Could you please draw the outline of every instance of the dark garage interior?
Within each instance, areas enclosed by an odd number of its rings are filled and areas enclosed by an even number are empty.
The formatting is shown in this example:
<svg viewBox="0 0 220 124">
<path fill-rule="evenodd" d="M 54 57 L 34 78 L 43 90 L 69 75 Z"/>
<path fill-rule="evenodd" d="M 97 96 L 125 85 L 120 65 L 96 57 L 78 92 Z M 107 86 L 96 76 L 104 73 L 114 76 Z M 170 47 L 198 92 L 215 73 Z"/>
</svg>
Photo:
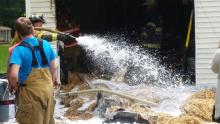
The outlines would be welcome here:
<svg viewBox="0 0 220 124">
<path fill-rule="evenodd" d="M 194 15 L 193 17 L 194 1 L 192 0 L 64 0 L 56 0 L 56 6 L 57 28 L 62 31 L 67 30 L 72 23 L 79 23 L 81 27 L 81 32 L 89 34 L 103 34 L 110 33 L 115 34 L 126 33 L 129 39 L 130 38 L 138 44 L 145 47 L 146 49 L 155 49 L 159 50 L 161 56 L 165 56 L 168 58 L 164 61 L 167 63 L 171 63 L 178 70 L 182 70 L 186 73 L 190 72 L 191 77 L 195 82 L 195 75 L 194 77 L 195 69 L 195 46 L 194 23 Z M 189 47 L 186 47 L 186 41 L 188 35 L 189 39 Z M 191 14 L 192 16 L 192 23 L 193 21 L 191 28 L 189 25 Z M 149 47 L 149 44 L 159 44 L 153 48 Z M 192 31 L 187 35 L 189 28 Z M 146 39 L 145 34 L 148 34 Z"/>
</svg>

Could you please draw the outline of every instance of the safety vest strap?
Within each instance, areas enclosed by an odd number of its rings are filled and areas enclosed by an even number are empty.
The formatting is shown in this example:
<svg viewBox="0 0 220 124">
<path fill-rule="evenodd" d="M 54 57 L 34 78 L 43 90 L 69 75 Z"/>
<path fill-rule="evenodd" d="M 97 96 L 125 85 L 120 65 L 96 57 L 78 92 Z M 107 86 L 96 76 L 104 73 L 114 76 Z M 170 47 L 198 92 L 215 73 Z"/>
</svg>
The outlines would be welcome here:
<svg viewBox="0 0 220 124">
<path fill-rule="evenodd" d="M 39 31 L 36 35 L 36 37 L 41 38 L 42 38 L 42 37 L 44 33 L 43 31 Z"/>
<path fill-rule="evenodd" d="M 56 33 L 52 33 L 52 41 L 54 41 L 59 40 L 57 38 L 58 34 Z"/>
<path fill-rule="evenodd" d="M 22 42 L 18 45 L 21 46 L 22 46 L 30 48 L 32 51 L 32 59 L 33 57 L 32 62 L 32 66 L 36 66 L 40 63 L 38 63 L 36 58 L 35 51 L 39 50 L 40 54 L 41 54 L 42 62 L 43 65 L 48 65 L 48 62 L 45 54 L 43 48 L 43 41 L 39 39 L 38 38 L 39 46 L 32 46 L 28 43 L 26 42 Z"/>
<path fill-rule="evenodd" d="M 43 49 L 43 41 L 39 39 L 38 38 L 39 45 L 39 49 L 42 59 L 42 64 L 44 65 L 48 65 L 48 63 L 45 53 Z"/>
</svg>

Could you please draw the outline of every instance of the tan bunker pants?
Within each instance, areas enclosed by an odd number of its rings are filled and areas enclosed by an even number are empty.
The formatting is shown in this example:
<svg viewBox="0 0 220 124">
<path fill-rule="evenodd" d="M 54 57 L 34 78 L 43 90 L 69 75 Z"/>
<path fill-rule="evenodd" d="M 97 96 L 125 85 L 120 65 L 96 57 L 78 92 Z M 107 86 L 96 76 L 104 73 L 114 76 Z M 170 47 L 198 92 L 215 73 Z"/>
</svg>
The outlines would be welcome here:
<svg viewBox="0 0 220 124">
<path fill-rule="evenodd" d="M 29 76 L 25 82 L 24 81 L 25 86 L 19 86 L 18 93 L 17 98 L 16 96 L 17 104 L 18 108 L 16 114 L 16 119 L 19 123 L 20 124 L 55 124 L 54 118 L 53 118 L 55 103 L 55 101 L 53 93 L 53 86 L 50 72 L 47 68 L 35 69 L 37 68 L 32 68 L 32 70 Z"/>
</svg>

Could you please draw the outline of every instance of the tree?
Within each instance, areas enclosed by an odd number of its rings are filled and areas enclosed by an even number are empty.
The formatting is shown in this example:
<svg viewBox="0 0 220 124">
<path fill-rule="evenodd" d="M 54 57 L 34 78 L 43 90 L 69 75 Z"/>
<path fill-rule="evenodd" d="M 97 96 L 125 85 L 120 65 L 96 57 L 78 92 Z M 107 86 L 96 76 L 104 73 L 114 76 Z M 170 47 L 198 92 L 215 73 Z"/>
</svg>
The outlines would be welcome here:
<svg viewBox="0 0 220 124">
<path fill-rule="evenodd" d="M 25 12 L 25 0 L 0 0 L 0 26 L 5 26 L 13 28 L 14 27 L 14 23 L 17 18 L 21 16 L 24 16 Z"/>
</svg>

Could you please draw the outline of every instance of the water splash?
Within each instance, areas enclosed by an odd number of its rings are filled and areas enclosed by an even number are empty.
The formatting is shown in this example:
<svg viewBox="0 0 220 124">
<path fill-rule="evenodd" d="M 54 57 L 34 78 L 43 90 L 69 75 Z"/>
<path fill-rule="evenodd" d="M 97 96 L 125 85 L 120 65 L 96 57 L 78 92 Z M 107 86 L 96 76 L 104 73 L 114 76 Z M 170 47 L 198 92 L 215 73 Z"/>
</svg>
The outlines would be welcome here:
<svg viewBox="0 0 220 124">
<path fill-rule="evenodd" d="M 111 77 L 111 81 L 100 80 L 96 80 L 91 82 L 95 85 L 100 83 L 104 84 L 112 90 L 132 95 L 140 99 L 147 99 L 151 97 L 153 99 L 158 98 L 160 102 L 158 106 L 151 109 L 157 112 L 164 112 L 170 114 L 174 116 L 178 116 L 181 112 L 180 107 L 185 99 L 194 91 L 191 89 L 195 89 L 195 87 L 185 87 L 180 84 L 184 84 L 182 76 L 174 71 L 167 68 L 161 62 L 162 58 L 157 58 L 155 53 L 153 56 L 149 51 L 143 50 L 138 46 L 132 44 L 128 44 L 129 42 L 126 38 L 118 36 L 116 37 L 114 36 L 100 37 L 92 35 L 86 35 L 77 39 L 80 45 L 84 47 L 95 68 L 100 71 L 103 75 L 105 74 Z M 125 83 L 118 83 L 120 82 L 127 82 Z"/>
<path fill-rule="evenodd" d="M 129 41 L 126 38 L 118 36 L 117 37 L 113 36 L 100 37 L 93 35 L 87 35 L 77 39 L 80 45 L 84 46 L 95 70 L 99 72 L 99 74 L 108 76 L 110 78 L 117 79 L 113 76 L 120 76 L 121 81 L 127 82 L 129 85 L 146 84 L 153 86 L 165 87 L 169 86 L 173 86 L 177 84 L 182 81 L 182 77 L 178 74 L 173 71 L 168 69 L 159 62 L 161 58 L 157 58 L 148 52 L 150 51 L 143 50 L 138 46 L 128 44 Z"/>
</svg>

